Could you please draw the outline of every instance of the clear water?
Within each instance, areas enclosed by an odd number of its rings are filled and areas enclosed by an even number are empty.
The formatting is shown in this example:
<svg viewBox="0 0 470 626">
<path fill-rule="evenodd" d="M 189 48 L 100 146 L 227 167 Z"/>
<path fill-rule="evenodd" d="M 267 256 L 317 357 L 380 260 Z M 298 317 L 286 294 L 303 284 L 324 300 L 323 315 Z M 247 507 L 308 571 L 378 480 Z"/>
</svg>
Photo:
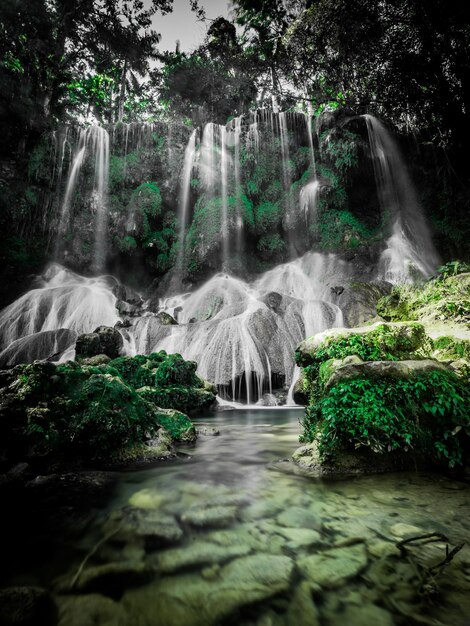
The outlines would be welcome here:
<svg viewBox="0 0 470 626">
<path fill-rule="evenodd" d="M 470 549 L 467 544 L 437 576 L 429 577 L 429 569 L 446 557 L 446 543 L 452 548 L 470 539 L 470 486 L 441 476 L 404 473 L 326 481 L 304 477 L 288 471 L 290 464 L 274 462 L 289 458 L 298 443 L 300 410 L 293 409 L 249 409 L 222 412 L 197 424 L 220 430 L 220 436 L 200 436 L 195 447 L 183 447 L 184 457 L 146 470 L 122 473 L 111 501 L 105 503 L 97 518 L 77 534 L 71 545 L 51 554 L 47 562 L 32 564 L 28 573 L 17 573 L 15 582 L 38 582 L 57 591 L 75 578 L 74 592 L 57 595 L 62 626 L 81 623 L 151 626 L 205 626 L 211 624 L 273 626 L 442 624 L 456 626 L 470 623 Z M 401 538 L 438 532 L 448 537 L 448 542 L 413 542 L 403 556 L 395 545 Z M 130 569 L 107 582 L 100 567 L 114 562 Z M 143 526 L 129 527 L 127 515 L 137 513 Z M 147 566 L 153 573 L 138 581 L 134 571 Z M 151 534 L 156 527 L 168 534 L 166 544 Z M 91 552 L 80 578 L 75 575 L 82 560 Z M 99 591 L 113 600 L 90 593 Z"/>
</svg>

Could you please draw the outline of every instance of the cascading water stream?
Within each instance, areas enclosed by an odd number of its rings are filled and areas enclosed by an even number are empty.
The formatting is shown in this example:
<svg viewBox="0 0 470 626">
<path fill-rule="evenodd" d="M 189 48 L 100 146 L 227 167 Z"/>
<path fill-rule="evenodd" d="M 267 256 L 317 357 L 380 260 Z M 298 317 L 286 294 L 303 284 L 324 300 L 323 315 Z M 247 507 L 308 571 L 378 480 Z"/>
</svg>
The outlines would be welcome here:
<svg viewBox="0 0 470 626">
<path fill-rule="evenodd" d="M 178 221 L 179 225 L 178 242 L 178 257 L 177 266 L 180 271 L 184 257 L 184 241 L 188 220 L 190 195 L 191 191 L 191 177 L 194 165 L 196 150 L 196 139 L 197 131 L 193 130 L 191 134 L 185 150 L 180 189 L 178 207 Z"/>
<path fill-rule="evenodd" d="M 92 267 L 96 273 L 104 271 L 106 261 L 107 241 L 106 237 L 107 231 L 108 209 L 109 162 L 109 136 L 106 130 L 98 126 L 93 126 L 93 148 L 95 155 L 95 170 L 94 189 L 93 194 L 96 214 L 95 221 L 95 236 Z"/>
<path fill-rule="evenodd" d="M 406 168 L 395 140 L 383 124 L 373 116 L 367 114 L 363 116 L 366 121 L 380 205 L 383 215 L 389 216 L 392 225 L 391 233 L 381 257 L 379 267 L 379 274 L 385 279 L 394 282 L 410 281 L 414 271 L 426 277 L 432 274 L 439 262 L 438 256 L 432 242 L 431 234 L 417 197 L 416 191 Z"/>
</svg>

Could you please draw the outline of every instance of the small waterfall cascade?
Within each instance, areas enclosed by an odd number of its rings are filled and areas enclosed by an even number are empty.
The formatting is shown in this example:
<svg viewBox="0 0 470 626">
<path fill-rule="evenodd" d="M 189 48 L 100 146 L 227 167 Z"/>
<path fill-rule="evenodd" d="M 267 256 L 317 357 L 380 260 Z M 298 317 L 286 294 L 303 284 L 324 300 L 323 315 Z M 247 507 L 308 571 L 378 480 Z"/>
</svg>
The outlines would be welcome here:
<svg viewBox="0 0 470 626">
<path fill-rule="evenodd" d="M 320 190 L 319 181 L 315 179 L 301 189 L 299 198 L 300 206 L 305 218 L 306 225 L 308 225 L 315 222 L 317 217 L 317 204 Z"/>
<path fill-rule="evenodd" d="M 110 141 L 108 132 L 102 127 L 95 125 L 85 129 L 79 129 L 76 147 L 71 160 L 58 220 L 57 234 L 55 248 L 55 258 L 59 256 L 63 243 L 63 238 L 69 227 L 74 197 L 81 171 L 88 159 L 94 160 L 93 168 L 94 172 L 91 194 L 94 217 L 94 240 L 92 256 L 92 266 L 95 273 L 104 270 L 106 259 L 106 238 L 108 207 L 108 187 L 109 175 Z M 64 159 L 65 148 L 58 153 L 59 164 L 57 168 L 58 176 L 61 176 Z M 63 141 L 67 142 L 67 132 Z"/>
<path fill-rule="evenodd" d="M 107 131 L 100 127 L 93 127 L 93 150 L 95 154 L 95 174 L 93 191 L 93 195 L 96 218 L 95 219 L 95 237 L 92 268 L 96 273 L 104 271 L 106 260 L 107 241 L 106 236 L 108 212 L 109 159 L 109 136 Z"/>
<path fill-rule="evenodd" d="M 191 189 L 191 176 L 195 165 L 196 145 L 196 139 L 197 131 L 193 130 L 191 134 L 185 150 L 183 167 L 178 202 L 178 222 L 179 226 L 178 241 L 178 268 L 180 268 L 184 257 L 184 242 L 185 234 L 188 223 L 188 218 L 189 204 Z"/>
<path fill-rule="evenodd" d="M 103 276 L 88 278 L 79 275 L 53 262 L 38 280 L 38 285 L 26 293 L 0 312 L 0 345 L 4 348 L 18 339 L 41 332 L 67 329 L 80 333 L 91 332 L 99 325 L 113 326 L 120 318 L 116 309 L 116 299 L 112 289 L 119 284 L 112 276 Z"/>
<path fill-rule="evenodd" d="M 383 214 L 389 217 L 392 225 L 391 233 L 381 257 L 379 265 L 379 276 L 392 282 L 406 282 L 413 279 L 413 272 L 428 278 L 435 270 L 439 262 L 437 253 L 433 245 L 431 233 L 418 200 L 416 191 L 401 155 L 397 143 L 385 126 L 375 117 L 368 114 L 363 116 L 366 121 L 379 200 Z"/>
</svg>

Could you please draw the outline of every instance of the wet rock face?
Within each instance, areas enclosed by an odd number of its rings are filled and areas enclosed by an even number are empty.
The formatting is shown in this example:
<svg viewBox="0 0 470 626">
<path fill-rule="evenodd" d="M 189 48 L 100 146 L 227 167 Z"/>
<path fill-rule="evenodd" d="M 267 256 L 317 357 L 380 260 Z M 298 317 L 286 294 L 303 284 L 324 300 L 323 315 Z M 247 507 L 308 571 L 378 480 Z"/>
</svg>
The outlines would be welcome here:
<svg viewBox="0 0 470 626">
<path fill-rule="evenodd" d="M 68 329 L 57 329 L 59 330 L 42 331 L 16 340 L 0 353 L 0 367 L 11 367 L 23 363 L 28 363 L 38 360 L 54 360 L 59 358 L 60 354 L 73 345 L 77 338 L 77 333 Z"/>
<path fill-rule="evenodd" d="M 113 359 L 120 355 L 123 345 L 123 338 L 117 329 L 105 326 L 100 326 L 92 333 L 83 334 L 78 337 L 76 344 L 76 358 L 87 357 L 91 357 L 103 354 Z"/>
<path fill-rule="evenodd" d="M 351 327 L 358 326 L 376 317 L 377 313 L 376 305 L 380 299 L 390 293 L 392 286 L 390 283 L 383 281 L 377 281 L 373 282 L 354 282 L 350 283 L 344 287 L 340 286 L 333 287 L 331 290 L 334 297 L 333 302 L 342 309 L 344 321 L 346 326 Z"/>
</svg>

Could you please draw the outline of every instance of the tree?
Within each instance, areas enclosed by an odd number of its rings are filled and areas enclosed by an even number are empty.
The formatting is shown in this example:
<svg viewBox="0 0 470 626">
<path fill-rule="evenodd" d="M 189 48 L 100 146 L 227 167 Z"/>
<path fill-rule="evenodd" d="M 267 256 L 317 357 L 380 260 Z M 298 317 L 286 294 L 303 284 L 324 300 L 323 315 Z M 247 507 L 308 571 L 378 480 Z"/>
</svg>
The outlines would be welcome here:
<svg viewBox="0 0 470 626">
<path fill-rule="evenodd" d="M 102 99 L 104 107 L 109 106 L 109 91 L 113 91 L 111 101 L 116 103 L 116 118 L 122 117 L 128 77 L 131 70 L 143 75 L 148 69 L 148 60 L 155 56 L 159 36 L 151 27 L 151 19 L 156 12 L 166 13 L 172 9 L 172 0 L 154 0 L 146 7 L 142 0 L 37 0 L 33 3 L 23 0 L 3 0 L 0 6 L 0 126 L 11 140 L 16 136 L 23 147 L 29 134 L 41 132 L 52 121 L 62 118 L 67 108 L 89 98 L 91 107 Z"/>
</svg>

